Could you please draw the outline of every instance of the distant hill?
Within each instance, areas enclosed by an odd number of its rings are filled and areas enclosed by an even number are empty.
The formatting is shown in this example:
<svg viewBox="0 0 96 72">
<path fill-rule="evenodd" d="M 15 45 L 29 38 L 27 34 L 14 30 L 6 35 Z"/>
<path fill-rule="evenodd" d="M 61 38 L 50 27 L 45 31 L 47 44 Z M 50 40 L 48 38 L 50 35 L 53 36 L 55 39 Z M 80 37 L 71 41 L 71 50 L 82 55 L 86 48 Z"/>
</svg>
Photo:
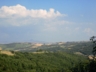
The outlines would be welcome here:
<svg viewBox="0 0 96 72">
<path fill-rule="evenodd" d="M 64 42 L 50 43 L 45 44 L 41 43 L 37 43 L 27 42 L 21 43 L 23 42 L 19 43 L 14 43 L 4 44 L 0 44 L 0 46 L 2 49 L 3 50 L 11 50 L 16 51 L 31 52 L 35 52 L 39 50 L 49 51 L 53 52 L 62 51 L 72 53 L 84 55 L 89 55 L 93 53 L 91 53 L 92 51 L 92 43 L 90 42 Z"/>
</svg>

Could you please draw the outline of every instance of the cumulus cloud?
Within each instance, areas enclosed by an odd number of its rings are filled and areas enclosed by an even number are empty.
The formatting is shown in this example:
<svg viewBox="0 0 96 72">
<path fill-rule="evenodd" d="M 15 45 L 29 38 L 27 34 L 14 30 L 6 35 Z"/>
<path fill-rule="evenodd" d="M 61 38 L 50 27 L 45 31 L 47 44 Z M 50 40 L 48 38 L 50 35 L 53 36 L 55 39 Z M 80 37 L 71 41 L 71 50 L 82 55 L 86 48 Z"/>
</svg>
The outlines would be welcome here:
<svg viewBox="0 0 96 72">
<path fill-rule="evenodd" d="M 39 18 L 48 18 L 61 16 L 64 15 L 62 16 L 66 16 L 66 14 L 62 14 L 58 11 L 54 11 L 56 10 L 52 8 L 49 9 L 49 11 L 42 9 L 34 10 L 36 9 L 30 9 L 30 10 L 23 6 L 19 4 L 15 5 L 17 6 L 2 6 L 0 9 L 0 16 L 1 18 L 12 17 L 26 17 Z"/>
<path fill-rule="evenodd" d="M 58 23 L 59 24 L 69 23 L 66 21 L 57 19 L 60 17 L 64 17 L 68 15 L 64 14 L 62 14 L 58 11 L 55 11 L 55 9 L 51 8 L 49 10 L 41 9 L 27 9 L 26 7 L 19 4 L 18 4 L 14 6 L 2 6 L 0 9 L 0 23 L 1 21 L 0 25 L 5 24 L 6 25 L 21 26 L 23 25 L 34 24 L 32 25 L 36 24 L 40 24 L 41 23 L 46 24 L 46 22 L 49 22 L 50 24 L 55 23 L 56 24 Z"/>
</svg>

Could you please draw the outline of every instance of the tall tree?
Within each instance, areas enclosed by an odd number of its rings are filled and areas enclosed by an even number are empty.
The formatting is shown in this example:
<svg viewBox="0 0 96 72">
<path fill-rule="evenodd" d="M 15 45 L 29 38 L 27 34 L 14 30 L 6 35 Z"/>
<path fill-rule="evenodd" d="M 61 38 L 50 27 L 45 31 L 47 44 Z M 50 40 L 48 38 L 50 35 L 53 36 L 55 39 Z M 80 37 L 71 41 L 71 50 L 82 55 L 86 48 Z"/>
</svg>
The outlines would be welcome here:
<svg viewBox="0 0 96 72">
<path fill-rule="evenodd" d="M 93 56 L 93 60 L 96 60 L 96 36 L 92 36 L 90 39 L 91 42 L 92 40 L 93 45 L 93 52 L 92 50 Z"/>
</svg>

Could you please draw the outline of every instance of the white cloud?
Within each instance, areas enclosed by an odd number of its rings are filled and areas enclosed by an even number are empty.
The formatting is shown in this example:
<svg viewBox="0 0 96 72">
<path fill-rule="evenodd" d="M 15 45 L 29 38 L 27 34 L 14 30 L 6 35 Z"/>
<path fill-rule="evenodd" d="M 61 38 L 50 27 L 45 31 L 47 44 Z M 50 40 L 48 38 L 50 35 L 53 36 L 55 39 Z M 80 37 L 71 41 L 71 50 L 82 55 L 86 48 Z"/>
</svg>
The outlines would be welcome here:
<svg viewBox="0 0 96 72">
<path fill-rule="evenodd" d="M 74 29 L 76 30 L 74 31 L 77 31 L 81 28 L 78 27 Z"/>
<path fill-rule="evenodd" d="M 59 31 L 63 29 L 64 31 L 64 27 L 69 24 L 71 24 L 73 23 L 68 21 L 62 20 L 58 19 L 60 20 L 56 19 L 50 19 L 52 20 L 48 19 L 50 20 L 45 20 L 44 25 L 43 31 L 55 31 L 53 32 Z"/>
<path fill-rule="evenodd" d="M 93 36 L 91 35 L 96 35 L 96 33 L 94 32 L 95 31 L 90 28 L 85 28 L 84 30 L 85 34 L 86 32 L 87 34 Z"/>
<path fill-rule="evenodd" d="M 45 24 L 49 24 L 47 23 L 52 24 L 63 24 L 70 23 L 68 21 L 60 20 L 59 21 L 58 17 L 62 17 L 63 16 L 64 17 L 68 15 L 65 14 L 61 14 L 59 11 L 55 11 L 55 9 L 51 8 L 49 10 L 39 9 L 30 9 L 30 10 L 23 6 L 19 4 L 18 4 L 14 6 L 2 6 L 0 9 L 0 21 L 1 21 L 0 25 L 4 24 L 8 25 L 19 26 L 30 24 L 34 24 L 32 25 L 36 24 L 40 24 L 42 21 L 43 25 Z"/>
<path fill-rule="evenodd" d="M 34 10 L 36 9 L 29 9 L 31 10 L 27 9 L 25 9 L 27 8 L 19 4 L 15 5 L 17 6 L 2 6 L 0 9 L 0 16 L 1 18 L 12 17 L 26 17 L 39 18 L 48 18 L 61 16 L 64 15 L 62 16 L 66 16 L 66 14 L 62 14 L 58 11 L 54 11 L 56 10 L 52 8 L 49 9 L 49 11 L 42 9 Z"/>
</svg>

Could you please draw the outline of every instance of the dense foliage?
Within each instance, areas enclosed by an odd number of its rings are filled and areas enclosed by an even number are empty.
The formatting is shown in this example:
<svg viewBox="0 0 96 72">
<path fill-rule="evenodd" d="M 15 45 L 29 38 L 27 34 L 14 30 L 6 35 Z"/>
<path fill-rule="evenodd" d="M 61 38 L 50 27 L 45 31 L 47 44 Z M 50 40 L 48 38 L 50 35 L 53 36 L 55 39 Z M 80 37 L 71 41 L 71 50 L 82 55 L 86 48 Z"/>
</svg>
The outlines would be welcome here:
<svg viewBox="0 0 96 72">
<path fill-rule="evenodd" d="M 73 69 L 78 63 L 86 60 L 86 58 L 82 56 L 80 56 L 73 54 L 63 52 L 59 52 L 51 53 L 52 52 L 48 53 L 38 53 L 40 54 L 36 53 L 20 52 L 16 52 L 13 54 L 15 54 L 14 56 L 10 56 L 2 54 L 0 54 L 0 72 L 72 72 Z"/>
<path fill-rule="evenodd" d="M 93 36 L 89 39 L 91 40 L 93 44 L 93 48 L 92 53 L 94 56 L 94 60 L 96 60 L 95 56 L 96 58 L 96 36 Z"/>
<path fill-rule="evenodd" d="M 96 72 L 96 36 L 93 36 L 90 38 L 90 40 L 93 43 L 93 46 L 92 46 L 91 48 L 94 49 L 92 51 L 93 56 L 91 56 L 92 57 L 91 60 L 89 59 L 89 61 L 88 62 L 81 62 L 81 63 L 79 63 L 74 67 L 72 72 Z M 93 47 L 93 48 L 92 47 Z"/>
<path fill-rule="evenodd" d="M 96 72 L 96 61 L 83 61 L 85 62 L 81 62 L 76 65 L 73 69 L 72 72 Z"/>
</svg>

